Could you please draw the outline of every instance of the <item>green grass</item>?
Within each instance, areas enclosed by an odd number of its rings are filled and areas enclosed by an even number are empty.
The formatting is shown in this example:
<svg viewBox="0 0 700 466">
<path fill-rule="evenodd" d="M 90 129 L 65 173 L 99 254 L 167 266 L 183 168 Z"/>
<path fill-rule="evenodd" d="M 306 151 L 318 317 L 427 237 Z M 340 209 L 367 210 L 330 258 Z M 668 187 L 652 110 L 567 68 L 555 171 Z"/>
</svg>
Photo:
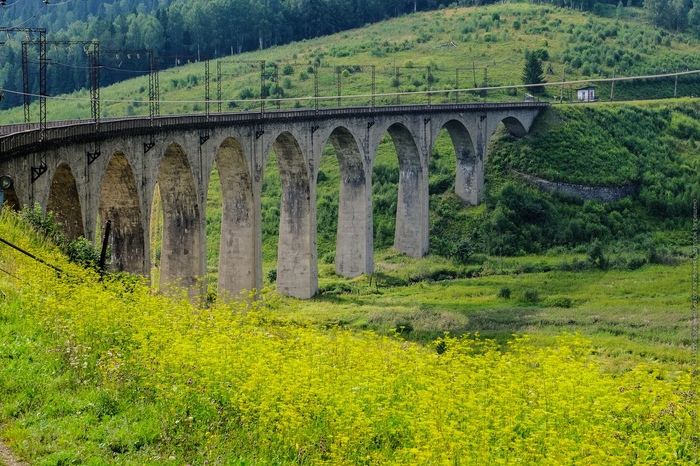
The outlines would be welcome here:
<svg viewBox="0 0 700 466">
<path fill-rule="evenodd" d="M 322 268 L 321 288 L 326 292 L 306 303 L 284 299 L 277 312 L 283 317 L 311 325 L 341 325 L 360 330 L 367 328 L 384 334 L 405 325 L 402 336 L 410 340 L 429 342 L 446 332 L 453 334 L 476 333 L 504 344 L 515 335 L 529 334 L 537 344 L 548 345 L 564 332 L 580 333 L 592 341 L 600 354 L 614 366 L 624 366 L 641 361 L 658 360 L 671 366 L 686 365 L 692 361 L 690 295 L 692 267 L 689 261 L 680 266 L 645 266 L 637 270 L 600 270 L 562 271 L 575 259 L 584 264 L 586 257 L 576 254 L 565 256 L 531 256 L 518 258 L 490 259 L 480 267 L 473 278 L 443 279 L 461 271 L 444 259 L 433 257 L 416 260 L 396 255 L 385 255 L 378 263 L 375 275 L 349 280 L 335 276 L 330 268 Z M 499 291 L 506 286 L 511 292 L 509 300 L 499 296 Z M 529 290 L 536 290 L 537 300 L 533 303 L 525 297 Z"/>
<path fill-rule="evenodd" d="M 567 81 L 611 76 L 614 69 L 618 77 L 700 68 L 697 56 L 698 39 L 688 35 L 663 33 L 641 22 L 643 11 L 628 7 L 623 19 L 604 18 L 574 10 L 526 4 L 508 4 L 482 7 L 449 9 L 414 14 L 326 37 L 223 58 L 221 83 L 216 80 L 216 65 L 211 66 L 211 99 L 217 100 L 217 88 L 222 87 L 222 111 L 257 110 L 260 104 L 240 101 L 243 92 L 257 99 L 260 94 L 260 74 L 257 67 L 233 62 L 243 60 L 261 60 L 278 64 L 280 87 L 288 100 L 282 103 L 282 108 L 313 107 L 313 101 L 304 99 L 314 94 L 313 64 L 319 64 L 319 86 L 322 106 L 336 106 L 338 68 L 340 69 L 343 105 L 368 105 L 370 97 L 351 97 L 371 93 L 371 65 L 375 65 L 377 94 L 392 94 L 396 92 L 436 91 L 433 102 L 454 101 L 454 93 L 438 92 L 447 89 L 475 87 L 520 84 L 526 50 L 545 50 L 548 56 L 545 61 L 546 81 L 558 82 L 565 76 Z M 160 74 L 161 113 L 203 113 L 205 109 L 204 67 L 201 62 L 164 70 Z M 148 78 L 140 77 L 102 89 L 102 113 L 104 117 L 148 114 Z M 675 80 L 615 83 L 615 100 L 674 97 Z M 47 109 L 48 120 L 90 119 L 89 93 L 85 90 L 69 96 L 69 100 L 49 99 Z M 680 97 L 698 93 L 697 78 L 679 79 L 677 92 Z M 575 99 L 572 93 L 576 86 L 549 89 L 549 98 Z M 521 90 L 515 95 L 504 91 L 489 94 L 488 100 L 522 100 L 525 91 Z M 4 123 L 23 122 L 22 108 L 1 112 Z M 611 94 L 610 84 L 600 83 L 597 90 L 601 99 L 608 100 Z M 403 97 L 402 103 L 427 102 L 427 96 Z M 482 100 L 482 96 L 464 92 L 460 97 L 463 101 Z M 378 105 L 396 102 L 396 96 L 378 97 Z M 266 68 L 267 86 L 273 86 L 272 77 L 274 68 Z M 32 107 L 32 121 L 39 119 L 37 105 Z M 428 86 L 427 66 L 431 68 L 433 83 Z M 283 74 L 286 65 L 291 66 L 291 74 Z M 218 103 L 211 103 L 211 111 L 218 111 Z M 267 102 L 267 108 L 276 108 L 274 102 Z"/>
</svg>

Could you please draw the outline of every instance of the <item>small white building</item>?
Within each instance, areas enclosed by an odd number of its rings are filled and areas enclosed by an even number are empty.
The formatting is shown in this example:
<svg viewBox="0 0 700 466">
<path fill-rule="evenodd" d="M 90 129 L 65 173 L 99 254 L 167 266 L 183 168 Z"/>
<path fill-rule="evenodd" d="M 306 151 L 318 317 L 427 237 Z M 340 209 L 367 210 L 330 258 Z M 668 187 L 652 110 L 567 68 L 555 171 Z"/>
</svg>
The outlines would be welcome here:
<svg viewBox="0 0 700 466">
<path fill-rule="evenodd" d="M 595 87 L 591 86 L 577 89 L 577 100 L 584 102 L 591 102 L 596 101 L 595 92 Z"/>
</svg>

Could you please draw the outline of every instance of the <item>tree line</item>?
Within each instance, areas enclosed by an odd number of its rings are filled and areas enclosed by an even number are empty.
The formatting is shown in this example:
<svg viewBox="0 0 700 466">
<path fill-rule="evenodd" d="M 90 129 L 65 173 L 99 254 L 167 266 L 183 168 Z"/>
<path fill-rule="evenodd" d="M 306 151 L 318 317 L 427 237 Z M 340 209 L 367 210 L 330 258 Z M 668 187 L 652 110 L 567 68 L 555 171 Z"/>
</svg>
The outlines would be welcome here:
<svg viewBox="0 0 700 466">
<path fill-rule="evenodd" d="M 0 8 L 1 24 L 47 28 L 49 41 L 79 41 L 99 40 L 102 50 L 150 50 L 161 59 L 159 67 L 176 65 L 176 58 L 191 59 L 215 58 L 331 34 L 413 12 L 437 9 L 447 6 L 470 6 L 491 3 L 495 0 L 176 0 L 121 0 L 113 2 L 85 1 L 46 4 L 38 0 L 25 0 Z M 70 48 L 50 47 L 49 87 L 53 95 L 87 87 L 89 82 L 87 56 L 80 47 Z M 625 6 L 644 7 L 651 21 L 658 26 L 678 30 L 689 29 L 700 35 L 700 1 L 686 0 L 628 0 Z M 10 34 L 0 48 L 0 87 L 22 90 L 21 41 L 28 40 L 21 34 Z M 104 61 L 103 85 L 130 78 L 149 69 L 144 57 L 126 57 L 113 54 Z M 596 11 L 602 5 L 614 9 L 623 7 L 622 0 L 595 2 L 591 0 L 544 0 L 556 6 Z M 22 104 L 20 95 L 6 94 L 0 109 Z M 36 61 L 36 49 L 30 48 L 30 60 Z M 36 93 L 37 79 L 32 76 L 32 91 Z"/>
</svg>

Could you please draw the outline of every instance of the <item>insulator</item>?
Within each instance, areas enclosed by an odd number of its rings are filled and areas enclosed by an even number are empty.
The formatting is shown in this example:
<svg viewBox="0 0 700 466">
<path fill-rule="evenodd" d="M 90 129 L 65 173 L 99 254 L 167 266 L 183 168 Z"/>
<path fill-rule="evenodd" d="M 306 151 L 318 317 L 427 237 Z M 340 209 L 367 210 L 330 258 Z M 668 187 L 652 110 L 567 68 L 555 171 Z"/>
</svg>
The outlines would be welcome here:
<svg viewBox="0 0 700 466">
<path fill-rule="evenodd" d="M 131 55 L 129 52 L 127 55 L 128 60 L 129 59 L 131 59 Z"/>
<path fill-rule="evenodd" d="M 140 59 L 140 53 L 137 53 L 137 59 Z"/>
</svg>

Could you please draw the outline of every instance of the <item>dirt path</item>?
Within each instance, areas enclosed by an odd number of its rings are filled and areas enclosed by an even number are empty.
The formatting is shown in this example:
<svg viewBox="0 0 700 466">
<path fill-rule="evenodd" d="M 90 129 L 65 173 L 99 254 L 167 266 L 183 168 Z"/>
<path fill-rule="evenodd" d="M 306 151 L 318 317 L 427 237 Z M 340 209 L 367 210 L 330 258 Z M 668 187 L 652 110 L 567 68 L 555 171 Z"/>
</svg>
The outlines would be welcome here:
<svg viewBox="0 0 700 466">
<path fill-rule="evenodd" d="M 16 460 L 8 448 L 0 441 L 0 465 L 7 466 L 27 466 L 27 464 Z"/>
</svg>

